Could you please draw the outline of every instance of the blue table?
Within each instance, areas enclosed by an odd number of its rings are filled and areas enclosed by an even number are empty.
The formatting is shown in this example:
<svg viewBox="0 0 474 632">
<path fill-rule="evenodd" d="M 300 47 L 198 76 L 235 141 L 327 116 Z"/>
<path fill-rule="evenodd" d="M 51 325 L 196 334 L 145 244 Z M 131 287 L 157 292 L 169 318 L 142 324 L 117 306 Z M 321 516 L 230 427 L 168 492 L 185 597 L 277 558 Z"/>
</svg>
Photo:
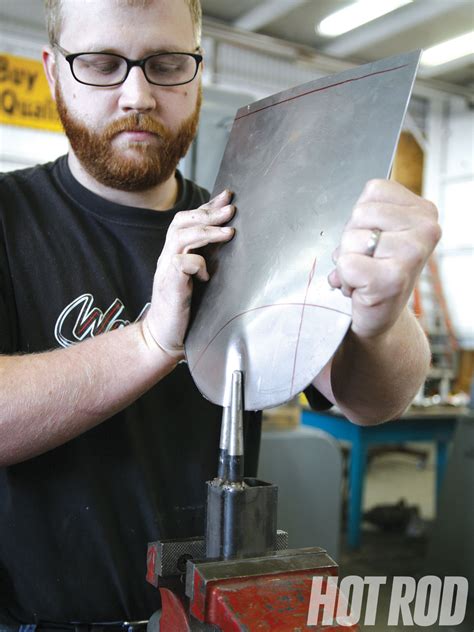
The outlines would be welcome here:
<svg viewBox="0 0 474 632">
<path fill-rule="evenodd" d="M 350 548 L 358 548 L 360 544 L 363 489 L 367 462 L 367 454 L 369 446 L 384 444 L 399 444 L 405 442 L 435 442 L 437 447 L 436 460 L 436 498 L 438 499 L 447 459 L 447 447 L 452 438 L 457 420 L 462 412 L 453 408 L 439 408 L 433 409 L 423 409 L 419 411 L 406 413 L 402 418 L 375 426 L 359 426 L 347 420 L 343 415 L 335 413 L 319 413 L 306 409 L 302 409 L 302 423 L 326 431 L 336 439 L 351 442 L 349 481 L 348 544 Z"/>
</svg>

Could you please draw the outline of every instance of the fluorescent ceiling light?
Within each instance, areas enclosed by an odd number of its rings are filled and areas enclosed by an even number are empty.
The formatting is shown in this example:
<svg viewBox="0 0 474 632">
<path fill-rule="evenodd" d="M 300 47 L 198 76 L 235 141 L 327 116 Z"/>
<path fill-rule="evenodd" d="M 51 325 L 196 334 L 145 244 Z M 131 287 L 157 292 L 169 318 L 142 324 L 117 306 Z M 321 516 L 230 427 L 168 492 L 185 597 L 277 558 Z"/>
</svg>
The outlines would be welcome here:
<svg viewBox="0 0 474 632">
<path fill-rule="evenodd" d="M 422 55 L 421 64 L 428 66 L 435 66 L 440 65 L 470 54 L 474 54 L 474 30 L 462 35 L 426 49 Z"/>
<path fill-rule="evenodd" d="M 333 37 L 343 34 L 394 10 L 413 1 L 414 0 L 360 0 L 330 15 L 321 21 L 317 27 L 316 32 L 322 35 Z"/>
</svg>

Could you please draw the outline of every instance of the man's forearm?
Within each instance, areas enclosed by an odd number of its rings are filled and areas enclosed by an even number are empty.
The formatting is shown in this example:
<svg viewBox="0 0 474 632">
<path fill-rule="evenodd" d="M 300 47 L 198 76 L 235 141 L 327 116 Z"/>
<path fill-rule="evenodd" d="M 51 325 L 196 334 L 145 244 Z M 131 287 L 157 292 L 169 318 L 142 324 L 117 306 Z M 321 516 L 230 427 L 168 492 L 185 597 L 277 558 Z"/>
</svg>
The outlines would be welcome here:
<svg viewBox="0 0 474 632">
<path fill-rule="evenodd" d="M 175 363 L 147 337 L 147 331 L 138 323 L 83 342 L 72 347 L 38 354 L 11 356 L 0 356 L 0 466 L 12 464 L 42 453 L 66 442 L 98 424 L 125 407 L 145 392 L 174 368 Z"/>
<path fill-rule="evenodd" d="M 383 335 L 372 338 L 359 338 L 350 330 L 330 363 L 314 381 L 315 386 L 329 399 L 338 406 L 343 414 L 353 422 L 363 425 L 370 425 L 397 417 L 403 412 L 413 399 L 426 376 L 430 360 L 429 346 L 425 336 L 413 314 L 406 308 L 391 329 Z"/>
</svg>

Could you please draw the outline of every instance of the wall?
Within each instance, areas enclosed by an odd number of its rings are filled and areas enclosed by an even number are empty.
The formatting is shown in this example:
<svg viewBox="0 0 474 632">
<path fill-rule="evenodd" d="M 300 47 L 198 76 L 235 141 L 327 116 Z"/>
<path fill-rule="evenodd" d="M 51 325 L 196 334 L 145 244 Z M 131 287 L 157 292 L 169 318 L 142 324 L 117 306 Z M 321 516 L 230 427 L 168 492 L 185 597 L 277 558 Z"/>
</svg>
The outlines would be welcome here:
<svg viewBox="0 0 474 632">
<path fill-rule="evenodd" d="M 49 161 L 67 152 L 68 144 L 66 137 L 61 133 L 30 129 L 22 126 L 0 125 L 0 172 L 23 168 L 35 164 Z M 3 24 L 0 28 L 0 52 L 6 52 L 17 56 L 40 60 L 42 46 L 45 42 L 43 35 L 33 30 L 11 25 Z"/>
<path fill-rule="evenodd" d="M 428 143 L 426 155 L 425 180 L 424 195 L 436 203 L 440 213 L 440 222 L 443 229 L 443 236 L 437 251 L 443 287 L 449 307 L 456 335 L 462 348 L 474 350 L 474 295 L 472 278 L 474 265 L 474 113 L 464 99 L 455 97 L 432 99 L 428 120 Z"/>
</svg>

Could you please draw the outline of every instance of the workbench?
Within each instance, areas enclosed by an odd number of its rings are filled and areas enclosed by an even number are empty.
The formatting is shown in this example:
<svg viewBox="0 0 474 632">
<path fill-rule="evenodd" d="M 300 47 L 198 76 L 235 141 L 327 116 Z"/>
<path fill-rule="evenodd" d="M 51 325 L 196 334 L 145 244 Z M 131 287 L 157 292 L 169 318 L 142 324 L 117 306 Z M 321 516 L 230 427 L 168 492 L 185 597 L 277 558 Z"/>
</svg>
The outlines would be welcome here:
<svg viewBox="0 0 474 632">
<path fill-rule="evenodd" d="M 338 412 L 317 412 L 307 409 L 302 409 L 302 424 L 318 428 L 325 431 L 338 440 L 350 442 L 351 452 L 348 479 L 349 498 L 347 540 L 349 548 L 356 548 L 360 547 L 363 490 L 367 463 L 368 450 L 371 446 L 385 444 L 398 444 L 406 442 L 436 442 L 436 500 L 438 500 L 446 465 L 448 444 L 452 439 L 458 417 L 463 416 L 463 410 L 453 407 L 434 407 L 423 409 L 411 409 L 399 419 L 375 426 L 360 426 L 351 422 Z"/>
</svg>

